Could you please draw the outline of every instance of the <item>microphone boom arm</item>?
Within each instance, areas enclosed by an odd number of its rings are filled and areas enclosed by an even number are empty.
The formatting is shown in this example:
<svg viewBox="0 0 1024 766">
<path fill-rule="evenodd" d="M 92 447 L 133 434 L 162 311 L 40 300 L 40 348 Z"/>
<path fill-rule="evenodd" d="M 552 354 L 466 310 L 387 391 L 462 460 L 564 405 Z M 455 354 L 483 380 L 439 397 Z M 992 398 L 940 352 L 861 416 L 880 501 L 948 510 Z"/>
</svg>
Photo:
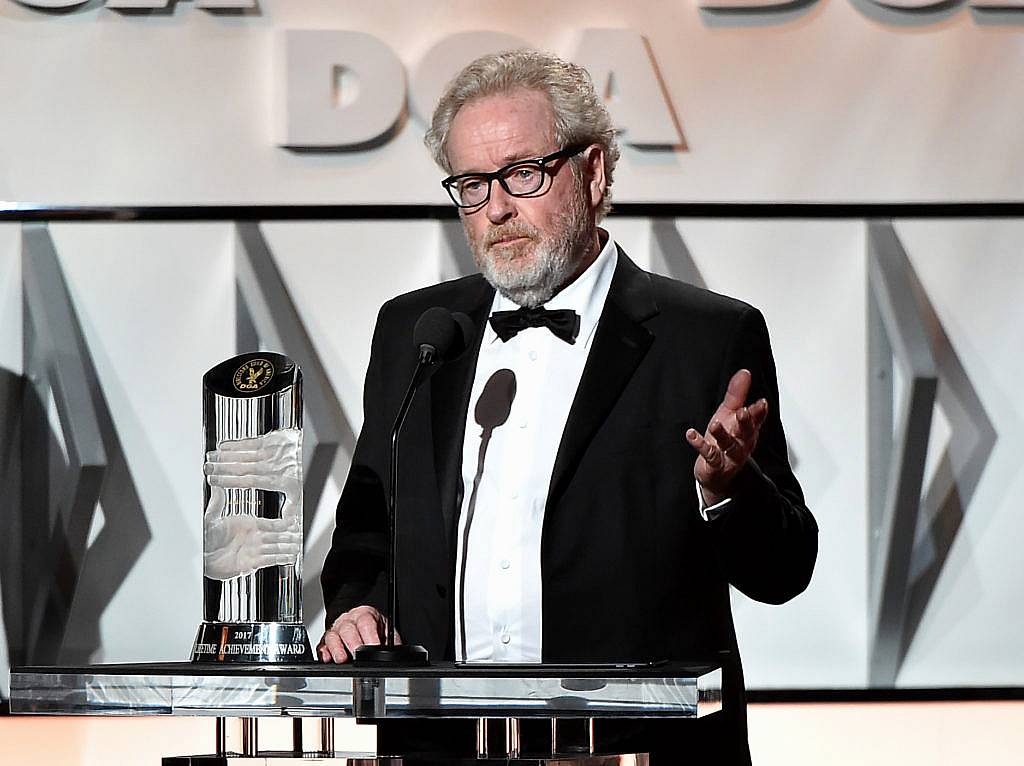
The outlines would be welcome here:
<svg viewBox="0 0 1024 766">
<path fill-rule="evenodd" d="M 386 644 L 389 648 L 395 646 L 396 624 L 398 620 L 397 605 L 397 539 L 399 452 L 399 437 L 418 387 L 422 384 L 428 371 L 434 366 L 435 350 L 429 346 L 421 348 L 417 364 L 408 388 L 403 399 L 390 434 L 391 445 L 389 471 L 389 486 L 387 506 L 388 520 L 388 545 L 386 555 L 386 568 L 388 575 L 388 619 Z"/>
</svg>

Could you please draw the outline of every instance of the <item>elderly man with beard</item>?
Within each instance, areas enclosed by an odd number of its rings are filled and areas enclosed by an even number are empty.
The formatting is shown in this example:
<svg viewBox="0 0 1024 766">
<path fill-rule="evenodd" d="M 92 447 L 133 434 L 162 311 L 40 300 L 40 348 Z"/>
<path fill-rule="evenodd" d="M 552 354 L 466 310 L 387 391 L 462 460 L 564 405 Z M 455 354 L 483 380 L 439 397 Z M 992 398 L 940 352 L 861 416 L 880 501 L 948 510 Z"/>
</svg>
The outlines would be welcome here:
<svg viewBox="0 0 1024 766">
<path fill-rule="evenodd" d="M 437 106 L 426 142 L 448 177 L 442 182 L 458 209 L 480 273 L 394 298 L 379 311 L 364 392 L 365 420 L 338 509 L 336 533 L 322 573 L 328 628 L 317 650 L 323 662 L 346 662 L 358 647 L 382 640 L 385 593 L 383 541 L 389 430 L 416 361 L 410 342 L 415 320 L 432 305 L 467 313 L 477 328 L 468 352 L 437 371 L 417 397 L 403 431 L 402 516 L 398 544 L 398 630 L 407 641 L 426 646 L 435 659 L 506 662 L 619 662 L 716 658 L 725 665 L 724 711 L 696 722 L 616 721 L 597 726 L 598 749 L 651 753 L 653 764 L 679 763 L 681 754 L 718 763 L 749 763 L 741 671 L 729 602 L 729 585 L 762 602 L 781 603 L 801 592 L 809 582 L 817 551 L 817 528 L 788 462 L 774 367 L 764 318 L 750 305 L 640 270 L 597 224 L 610 207 L 610 188 L 619 152 L 609 116 L 585 71 L 545 53 L 517 51 L 482 57 L 457 74 Z M 429 726 L 381 727 L 381 749 L 473 751 L 473 728 L 463 721 L 431 721 Z M 495 395 L 504 402 L 496 419 L 486 413 Z"/>
</svg>

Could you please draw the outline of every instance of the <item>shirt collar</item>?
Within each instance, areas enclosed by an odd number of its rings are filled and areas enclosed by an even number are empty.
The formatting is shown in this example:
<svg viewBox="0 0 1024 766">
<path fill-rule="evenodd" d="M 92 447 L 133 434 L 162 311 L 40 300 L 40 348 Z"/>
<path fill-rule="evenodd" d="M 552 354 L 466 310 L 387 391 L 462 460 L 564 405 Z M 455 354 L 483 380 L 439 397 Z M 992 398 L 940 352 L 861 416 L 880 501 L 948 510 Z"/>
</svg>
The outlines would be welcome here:
<svg viewBox="0 0 1024 766">
<path fill-rule="evenodd" d="M 617 262 L 617 246 L 605 230 L 599 229 L 599 234 L 604 243 L 594 262 L 581 274 L 542 307 L 549 309 L 572 309 L 580 315 L 580 329 L 577 338 L 577 345 L 583 347 L 589 346 L 605 303 Z M 518 309 L 520 307 L 496 291 L 490 312 Z M 485 343 L 497 341 L 497 336 L 487 322 L 484 339 Z"/>
</svg>

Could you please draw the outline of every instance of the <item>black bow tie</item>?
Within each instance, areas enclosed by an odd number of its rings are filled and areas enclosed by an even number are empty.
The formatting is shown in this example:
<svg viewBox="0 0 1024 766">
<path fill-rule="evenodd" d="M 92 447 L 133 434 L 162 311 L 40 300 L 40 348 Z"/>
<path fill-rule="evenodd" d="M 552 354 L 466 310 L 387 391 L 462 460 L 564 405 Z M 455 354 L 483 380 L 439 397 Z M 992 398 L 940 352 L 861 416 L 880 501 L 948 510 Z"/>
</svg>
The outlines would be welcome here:
<svg viewBox="0 0 1024 766">
<path fill-rule="evenodd" d="M 546 327 L 557 337 L 570 344 L 574 343 L 580 327 L 580 316 L 572 309 L 548 310 L 541 307 L 536 308 L 519 308 L 518 310 L 494 312 L 489 321 L 496 334 L 504 343 L 524 329 L 531 327 Z"/>
</svg>

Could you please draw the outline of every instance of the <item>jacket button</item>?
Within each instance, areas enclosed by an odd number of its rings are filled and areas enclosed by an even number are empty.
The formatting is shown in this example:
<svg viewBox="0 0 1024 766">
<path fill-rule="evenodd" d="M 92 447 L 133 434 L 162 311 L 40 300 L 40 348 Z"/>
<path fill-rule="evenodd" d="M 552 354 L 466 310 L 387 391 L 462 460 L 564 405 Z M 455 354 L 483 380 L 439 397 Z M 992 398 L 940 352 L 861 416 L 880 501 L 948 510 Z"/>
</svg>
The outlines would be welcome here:
<svg viewBox="0 0 1024 766">
<path fill-rule="evenodd" d="M 437 583 L 436 589 L 438 596 L 443 599 L 447 597 L 447 588 Z"/>
</svg>

